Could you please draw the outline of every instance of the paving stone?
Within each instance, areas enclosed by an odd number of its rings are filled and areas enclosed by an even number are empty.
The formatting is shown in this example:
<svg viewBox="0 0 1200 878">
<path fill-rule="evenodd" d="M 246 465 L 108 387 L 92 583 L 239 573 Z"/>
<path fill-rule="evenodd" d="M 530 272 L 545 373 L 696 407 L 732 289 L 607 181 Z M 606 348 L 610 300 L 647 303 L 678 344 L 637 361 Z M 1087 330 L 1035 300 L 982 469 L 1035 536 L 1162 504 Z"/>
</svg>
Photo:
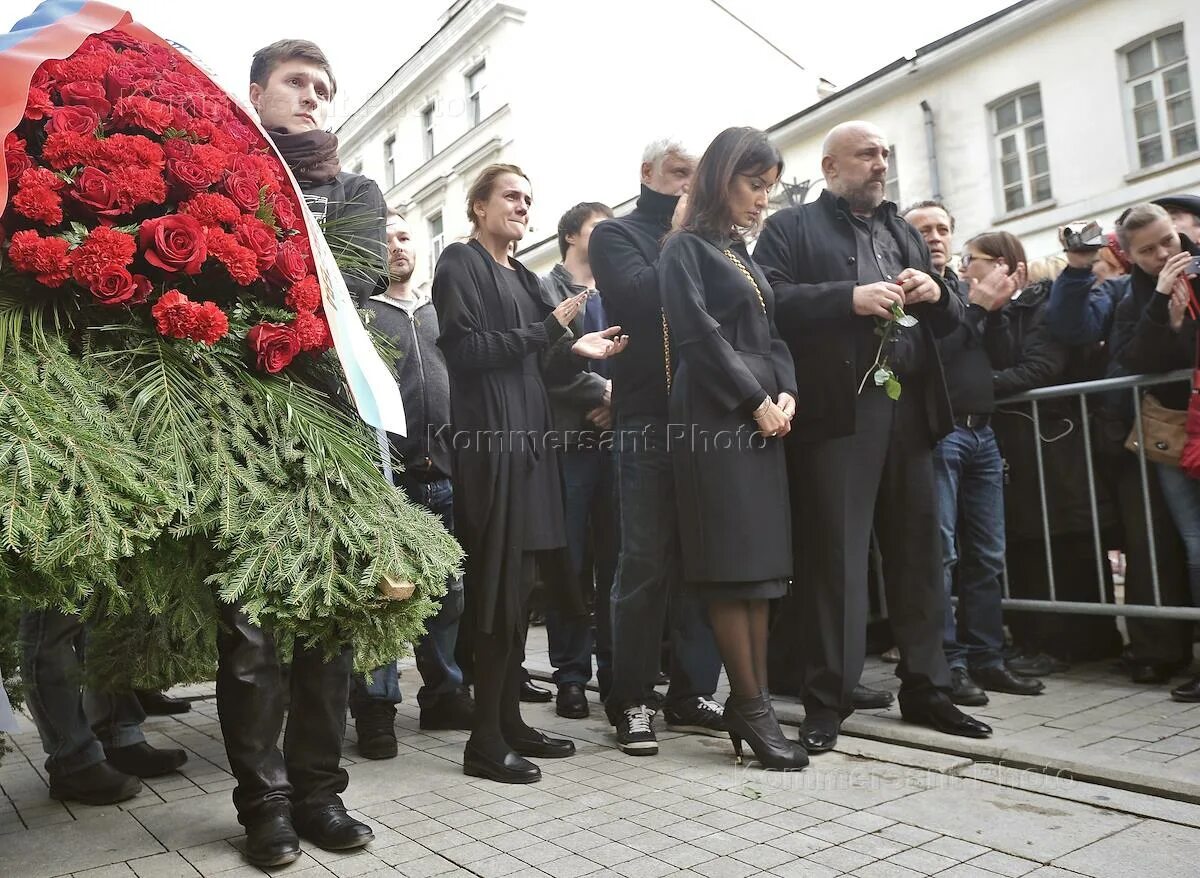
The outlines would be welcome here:
<svg viewBox="0 0 1200 878">
<path fill-rule="evenodd" d="M 846 848 L 832 846 L 809 856 L 804 859 L 844 872 L 851 872 L 872 862 L 873 858 Z"/>
<path fill-rule="evenodd" d="M 108 866 L 105 866 L 74 873 L 73 878 L 132 878 L 135 874 L 130 866 L 126 863 L 120 863 Z"/>
<path fill-rule="evenodd" d="M 693 867 L 691 871 L 709 878 L 744 878 L 759 871 L 756 867 L 729 857 L 720 857 Z"/>
<path fill-rule="evenodd" d="M 130 861 L 129 864 L 139 878 L 195 878 L 199 873 L 194 867 L 177 852 L 170 852 Z"/>
<path fill-rule="evenodd" d="M 1015 857 L 995 851 L 989 851 L 969 860 L 969 864 L 1011 878 L 1020 878 L 1039 868 L 1042 864 L 1038 862 L 1022 858 Z"/>
<path fill-rule="evenodd" d="M 1054 860 L 1053 865 L 1096 878 L 1112 878 L 1136 875 L 1140 878 L 1172 878 L 1195 873 L 1198 851 L 1200 847 L 1200 830 L 1161 822 L 1148 820 L 1087 845 Z"/>
<path fill-rule="evenodd" d="M 919 878 L 925 874 L 899 865 L 892 862 L 875 862 L 862 867 L 851 873 L 856 878 Z"/>
<path fill-rule="evenodd" d="M 193 797 L 180 802 L 159 803 L 136 807 L 133 812 L 141 824 L 168 849 L 178 850 L 243 835 L 245 829 L 237 822 L 236 813 L 228 793 L 214 793 Z"/>
<path fill-rule="evenodd" d="M 74 822 L 5 836 L 0 848 L 0 875 L 27 878 L 47 878 L 115 864 L 163 852 L 163 847 L 127 812 L 83 822 Z"/>
<path fill-rule="evenodd" d="M 955 865 L 956 861 L 952 858 L 938 854 L 926 849 L 918 848 L 913 848 L 888 857 L 888 861 L 927 875 L 938 873 Z"/>
<path fill-rule="evenodd" d="M 1135 824 L 1135 818 L 1072 802 L 981 783 L 973 780 L 948 779 L 946 786 L 910 795 L 902 801 L 889 803 L 872 809 L 873 813 L 918 824 L 941 833 L 1017 856 L 1027 855 L 1036 851 L 1043 860 L 1050 860 Z"/>
</svg>

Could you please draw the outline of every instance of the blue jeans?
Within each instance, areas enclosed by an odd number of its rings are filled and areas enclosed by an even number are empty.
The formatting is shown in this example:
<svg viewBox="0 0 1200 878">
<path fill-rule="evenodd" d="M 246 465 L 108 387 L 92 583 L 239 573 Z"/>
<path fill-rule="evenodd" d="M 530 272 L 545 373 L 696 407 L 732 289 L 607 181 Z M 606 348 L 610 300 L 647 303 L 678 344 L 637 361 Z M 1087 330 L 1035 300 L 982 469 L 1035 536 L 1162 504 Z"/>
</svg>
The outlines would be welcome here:
<svg viewBox="0 0 1200 878">
<path fill-rule="evenodd" d="M 554 681 L 558 684 L 573 683 L 586 684 L 591 676 L 591 654 L 595 643 L 598 677 L 605 678 L 611 666 L 611 641 L 609 599 L 616 566 L 617 546 L 613 455 L 605 449 L 570 449 L 562 454 L 567 545 L 572 575 L 579 578 L 584 596 L 595 590 L 594 610 L 596 622 L 595 631 L 588 616 L 568 616 L 551 607 L 546 614 L 550 661 L 554 668 Z"/>
<path fill-rule="evenodd" d="M 717 685 L 721 664 L 703 601 L 683 586 L 672 458 L 667 444 L 667 419 L 634 415 L 617 419 L 616 446 L 620 553 L 611 595 L 613 658 L 611 690 L 605 704 L 609 720 L 615 723 L 627 706 L 646 703 L 659 667 L 661 636 L 668 614 L 672 654 L 670 686 L 666 698 L 666 706 L 697 697 L 711 697 Z"/>
<path fill-rule="evenodd" d="M 77 772 L 105 760 L 104 748 L 118 748 L 145 741 L 141 728 L 146 715 L 133 692 L 103 693 L 80 689 L 86 646 L 86 628 L 80 617 L 51 610 L 23 612 L 20 623 L 23 658 L 22 672 L 28 688 L 27 703 L 47 755 L 45 766 L 48 773 L 61 776 Z"/>
<path fill-rule="evenodd" d="M 1200 607 L 1200 481 L 1189 477 L 1180 467 L 1163 464 L 1156 464 L 1160 484 L 1165 502 L 1184 544 L 1187 561 L 1192 602 L 1193 606 Z"/>
<path fill-rule="evenodd" d="M 1002 666 L 1003 628 L 1000 575 L 1003 570 L 1005 550 L 1003 491 L 1003 464 L 992 428 L 988 426 L 975 429 L 959 427 L 939 442 L 933 455 L 943 556 L 946 616 L 943 643 L 947 661 L 952 668 L 982 668 Z M 956 578 L 958 589 L 957 619 L 951 598 Z"/>
<path fill-rule="evenodd" d="M 418 641 L 414 650 L 417 668 L 424 682 L 417 695 L 418 704 L 423 707 L 430 706 L 441 697 L 454 694 L 463 686 L 463 674 L 453 656 L 464 606 L 463 580 L 460 576 L 447 581 L 447 593 L 441 598 L 439 611 L 426 621 L 426 632 Z M 409 499 L 439 516 L 445 527 L 452 532 L 454 527 L 452 482 L 448 479 L 429 481 L 403 477 L 402 487 Z M 364 683 L 360 674 L 353 675 L 351 699 L 371 698 L 396 703 L 401 701 L 397 663 L 392 662 L 372 670 L 370 684 Z"/>
</svg>

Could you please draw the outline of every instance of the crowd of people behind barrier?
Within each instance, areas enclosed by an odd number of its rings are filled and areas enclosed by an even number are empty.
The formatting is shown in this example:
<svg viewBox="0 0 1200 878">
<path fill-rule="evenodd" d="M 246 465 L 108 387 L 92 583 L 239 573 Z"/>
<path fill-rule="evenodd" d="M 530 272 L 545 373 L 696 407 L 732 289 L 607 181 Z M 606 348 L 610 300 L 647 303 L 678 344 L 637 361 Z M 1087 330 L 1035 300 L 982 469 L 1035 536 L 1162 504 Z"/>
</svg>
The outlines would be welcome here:
<svg viewBox="0 0 1200 878">
<path fill-rule="evenodd" d="M 1123 554 L 1125 603 L 1174 605 L 1200 606 L 1200 483 L 1159 453 L 1143 486 L 1130 393 L 1096 399 L 1086 419 L 1076 398 L 1005 405 L 1003 399 L 1037 387 L 1195 366 L 1200 198 L 1181 194 L 1130 207 L 1107 237 L 1076 225 L 1063 230 L 1064 255 L 1032 261 L 1011 233 L 976 229 L 958 249 L 952 207 L 929 199 L 900 208 L 884 198 L 889 156 L 886 134 L 865 121 L 831 129 L 821 149 L 825 188 L 812 202 L 767 213 L 784 161 L 764 131 L 727 128 L 698 159 L 676 140 L 653 141 L 642 156 L 637 206 L 618 218 L 601 202 L 583 201 L 559 220 L 560 265 L 539 279 L 513 256 L 528 227 L 535 186 L 515 164 L 490 165 L 472 182 L 465 207 L 474 232 L 442 253 L 429 289 L 413 283 L 418 256 L 404 216 L 384 212 L 377 186 L 337 168 L 336 139 L 321 129 L 334 88 L 327 60 L 314 44 L 284 40 L 257 53 L 250 97 L 273 138 L 300 138 L 326 156 L 317 178 L 283 152 L 307 191 L 352 180 L 380 222 L 362 244 L 388 255 L 387 279 L 361 295 L 372 324 L 402 353 L 395 367 L 409 420 L 409 437 L 391 436 L 397 486 L 452 528 L 467 551 L 465 578 L 452 582 L 416 651 L 422 729 L 467 729 L 464 773 L 510 784 L 540 780 L 538 760 L 571 757 L 576 746 L 527 726 L 519 701 L 554 699 L 560 717 L 588 717 L 593 669 L 616 746 L 635 757 L 657 754 L 659 714 L 671 730 L 729 738 L 739 760 L 747 743 L 762 767 L 794 771 L 835 746 L 843 720 L 856 709 L 890 706 L 893 694 L 860 686 L 872 616 L 872 543 L 896 656 L 901 718 L 953 735 L 986 738 L 993 730 L 958 707 L 987 705 L 989 692 L 1054 697 L 1041 679 L 1076 661 L 1119 658 L 1137 683 L 1164 683 L 1192 662 L 1192 623 L 1129 617 L 1125 645 L 1113 617 L 1002 610 L 1002 580 L 1017 599 L 1055 599 L 1088 602 L 1113 591 L 1113 567 L 1096 563 L 1095 546 Z M 347 700 L 356 720 L 359 752 L 370 759 L 396 756 L 395 706 L 401 695 L 394 663 L 352 683 L 349 648 L 334 659 L 298 651 L 290 681 L 280 673 L 269 634 L 229 607 L 217 698 L 249 860 L 279 866 L 299 857 L 297 831 L 328 850 L 364 846 L 373 836 L 340 802 L 349 777 L 339 763 Z M 32 712 L 44 739 L 52 796 L 100 804 L 132 796 L 144 778 L 177 769 L 186 754 L 147 746 L 139 730 L 143 709 L 131 695 L 81 700 L 65 669 L 82 658 L 82 622 L 39 611 L 23 624 Z M 546 619 L 557 694 L 533 685 L 522 668 L 531 592 L 539 584 L 554 597 Z M 1188 408 L 1189 386 L 1158 386 L 1142 399 L 1142 414 Z M 770 694 L 799 696 L 806 712 L 798 740 L 783 733 Z M 1199 677 L 1172 690 L 1177 700 L 1200 701 Z M 288 689 L 292 698 L 283 752 L 276 748 Z M 723 705 L 714 699 L 723 665 L 731 693 Z M 496 434 L 528 440 L 495 447 Z"/>
</svg>

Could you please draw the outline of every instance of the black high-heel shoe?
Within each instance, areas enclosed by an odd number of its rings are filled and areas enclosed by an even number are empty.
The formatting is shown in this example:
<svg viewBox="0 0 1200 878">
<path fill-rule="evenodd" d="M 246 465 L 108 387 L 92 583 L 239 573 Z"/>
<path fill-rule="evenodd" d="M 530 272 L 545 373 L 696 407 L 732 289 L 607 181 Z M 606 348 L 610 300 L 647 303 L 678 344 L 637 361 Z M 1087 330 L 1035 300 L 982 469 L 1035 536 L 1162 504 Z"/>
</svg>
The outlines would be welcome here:
<svg viewBox="0 0 1200 878">
<path fill-rule="evenodd" d="M 737 698 L 731 695 L 725 704 L 725 721 L 738 764 L 742 764 L 742 742 L 747 741 L 762 767 L 769 770 L 790 771 L 800 770 L 808 765 L 808 755 L 803 747 L 785 737 L 776 717 L 768 695 L 761 691 L 758 696 L 749 698 Z"/>
</svg>

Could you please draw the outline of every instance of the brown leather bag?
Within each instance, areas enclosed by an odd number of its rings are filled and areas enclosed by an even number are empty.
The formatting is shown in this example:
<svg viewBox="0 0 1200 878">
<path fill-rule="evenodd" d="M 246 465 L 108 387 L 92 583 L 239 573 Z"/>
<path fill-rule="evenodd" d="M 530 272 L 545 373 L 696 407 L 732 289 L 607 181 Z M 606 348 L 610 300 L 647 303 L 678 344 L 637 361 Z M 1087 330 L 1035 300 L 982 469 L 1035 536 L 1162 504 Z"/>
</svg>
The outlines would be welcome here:
<svg viewBox="0 0 1200 878">
<path fill-rule="evenodd" d="M 1176 466 L 1180 466 L 1180 459 L 1187 436 L 1186 427 L 1187 411 L 1165 408 L 1154 395 L 1147 393 L 1141 401 L 1141 426 L 1145 444 L 1145 456 L 1148 461 Z M 1125 448 L 1137 454 L 1139 447 L 1137 426 L 1135 423 L 1124 443 Z"/>
</svg>

